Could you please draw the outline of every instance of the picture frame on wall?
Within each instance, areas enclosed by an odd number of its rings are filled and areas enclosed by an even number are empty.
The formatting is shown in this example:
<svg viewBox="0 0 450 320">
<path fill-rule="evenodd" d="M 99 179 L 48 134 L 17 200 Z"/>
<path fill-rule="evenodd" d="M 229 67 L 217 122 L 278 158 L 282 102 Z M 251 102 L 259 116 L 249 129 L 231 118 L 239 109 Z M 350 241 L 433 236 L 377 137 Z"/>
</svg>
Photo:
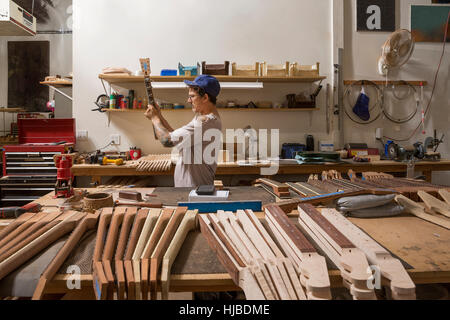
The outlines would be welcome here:
<svg viewBox="0 0 450 320">
<path fill-rule="evenodd" d="M 450 4 L 435 4 L 433 5 L 411 5 L 410 10 L 410 24 L 411 32 L 414 38 L 415 42 L 429 42 L 442 43 L 444 39 L 445 27 L 450 9 Z M 446 42 L 450 42 L 450 24 L 448 27 Z"/>
<path fill-rule="evenodd" d="M 392 32 L 396 30 L 396 1 L 388 0 L 357 0 L 356 17 L 357 24 L 356 22 L 357 31 L 376 32 Z"/>
</svg>

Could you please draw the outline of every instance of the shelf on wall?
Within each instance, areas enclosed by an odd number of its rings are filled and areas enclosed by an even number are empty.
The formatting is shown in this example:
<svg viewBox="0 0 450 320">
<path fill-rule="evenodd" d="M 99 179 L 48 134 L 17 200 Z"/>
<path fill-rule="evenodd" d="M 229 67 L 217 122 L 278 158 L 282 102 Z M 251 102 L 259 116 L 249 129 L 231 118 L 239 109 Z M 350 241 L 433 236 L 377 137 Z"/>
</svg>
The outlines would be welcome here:
<svg viewBox="0 0 450 320">
<path fill-rule="evenodd" d="M 217 75 L 216 78 L 221 82 L 255 82 L 278 83 L 300 83 L 298 82 L 310 83 L 327 79 L 323 76 L 312 76 L 276 77 L 254 76 L 223 76 Z M 144 83 L 144 76 L 135 76 L 119 74 L 99 74 L 99 78 L 108 82 L 111 84 L 116 83 Z M 182 76 L 150 76 L 151 80 L 158 82 L 179 82 L 185 80 L 193 80 L 197 77 L 193 76 L 188 77 Z"/>
<path fill-rule="evenodd" d="M 317 111 L 321 108 L 217 108 L 218 112 L 226 111 L 253 112 L 253 111 L 260 112 L 260 111 L 265 112 L 287 112 L 310 111 Z M 108 113 L 142 113 L 146 111 L 146 109 L 107 109 L 105 108 L 101 110 Z M 192 108 L 185 108 L 183 109 L 161 109 L 162 112 L 166 112 L 191 111 L 192 113 Z"/>
<path fill-rule="evenodd" d="M 411 81 L 407 80 L 401 81 L 392 80 L 388 80 L 387 83 L 389 85 L 398 85 L 396 86 L 402 85 L 406 85 L 408 84 L 412 86 L 419 86 L 422 82 L 423 86 L 427 86 L 429 82 L 425 81 Z M 365 79 L 363 80 L 344 80 L 344 85 L 351 85 L 356 82 L 357 83 L 363 81 L 370 81 L 376 84 L 381 86 L 386 84 L 386 80 L 373 80 Z M 366 85 L 370 85 L 370 83 L 368 82 L 364 84 Z"/>
</svg>

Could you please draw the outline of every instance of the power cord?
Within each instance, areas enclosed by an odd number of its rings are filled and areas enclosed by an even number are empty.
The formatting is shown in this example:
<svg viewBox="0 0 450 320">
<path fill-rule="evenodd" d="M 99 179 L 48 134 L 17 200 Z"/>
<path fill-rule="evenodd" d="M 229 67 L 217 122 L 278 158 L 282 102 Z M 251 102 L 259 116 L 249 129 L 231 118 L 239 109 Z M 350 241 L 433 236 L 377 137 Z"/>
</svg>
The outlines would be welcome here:
<svg viewBox="0 0 450 320">
<path fill-rule="evenodd" d="M 445 45 L 446 47 L 448 29 L 450 18 L 450 10 L 448 16 L 446 23 L 444 35 L 443 46 L 441 57 L 438 66 L 437 70 L 435 74 L 432 92 L 431 96 L 424 114 L 426 116 L 429 112 L 431 109 L 431 104 L 434 94 L 438 77 L 441 65 L 445 52 Z M 401 142 L 409 141 L 417 132 L 420 128 L 422 124 L 422 121 L 420 121 L 417 127 L 408 138 L 404 139 L 397 139 L 390 137 L 384 136 L 385 139 Z"/>
</svg>

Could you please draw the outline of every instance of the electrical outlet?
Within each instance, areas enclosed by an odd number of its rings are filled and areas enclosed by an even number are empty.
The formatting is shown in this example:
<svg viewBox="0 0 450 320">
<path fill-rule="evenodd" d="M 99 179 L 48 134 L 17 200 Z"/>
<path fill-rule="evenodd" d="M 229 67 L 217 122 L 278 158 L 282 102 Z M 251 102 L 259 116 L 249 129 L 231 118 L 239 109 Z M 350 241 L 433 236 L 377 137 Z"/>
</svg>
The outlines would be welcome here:
<svg viewBox="0 0 450 320">
<path fill-rule="evenodd" d="M 88 131 L 86 130 L 79 130 L 81 131 L 77 131 L 77 135 L 76 136 L 77 140 L 82 141 L 84 141 L 88 140 Z"/>
<path fill-rule="evenodd" d="M 110 134 L 110 143 L 114 145 L 120 145 L 120 135 L 116 134 L 112 134 L 111 136 Z"/>
<path fill-rule="evenodd" d="M 376 138 L 377 140 L 381 140 L 383 136 L 383 128 L 377 128 L 376 131 Z"/>
</svg>

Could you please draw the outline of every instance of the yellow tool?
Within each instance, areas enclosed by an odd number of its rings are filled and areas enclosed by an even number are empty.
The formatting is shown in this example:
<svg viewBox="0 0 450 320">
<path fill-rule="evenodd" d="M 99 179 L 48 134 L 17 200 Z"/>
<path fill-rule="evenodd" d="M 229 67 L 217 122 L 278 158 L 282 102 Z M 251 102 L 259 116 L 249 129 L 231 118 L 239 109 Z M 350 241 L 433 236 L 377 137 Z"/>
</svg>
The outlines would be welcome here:
<svg viewBox="0 0 450 320">
<path fill-rule="evenodd" d="M 114 164 L 118 166 L 123 165 L 124 163 L 123 159 L 119 158 L 120 159 L 109 159 L 105 156 L 101 157 L 99 157 L 99 162 L 101 165 Z"/>
</svg>

